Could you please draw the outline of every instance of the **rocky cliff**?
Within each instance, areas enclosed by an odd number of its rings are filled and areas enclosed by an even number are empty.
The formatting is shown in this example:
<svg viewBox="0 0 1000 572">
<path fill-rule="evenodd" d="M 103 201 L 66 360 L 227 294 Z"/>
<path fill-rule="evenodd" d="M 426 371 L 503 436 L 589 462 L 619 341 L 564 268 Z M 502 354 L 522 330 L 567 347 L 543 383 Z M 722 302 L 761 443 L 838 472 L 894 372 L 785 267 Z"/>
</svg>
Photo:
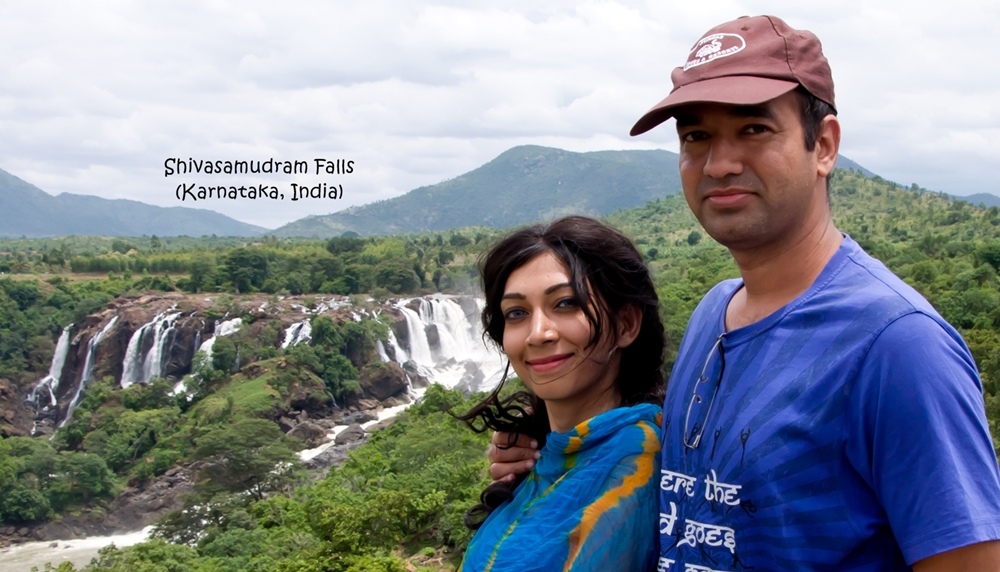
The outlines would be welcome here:
<svg viewBox="0 0 1000 572">
<path fill-rule="evenodd" d="M 496 379 L 500 359 L 484 348 L 478 323 L 479 303 L 475 298 L 436 296 L 357 305 L 343 296 L 323 298 L 247 296 L 235 300 L 227 296 L 207 296 L 172 293 L 113 300 L 108 307 L 67 328 L 54 360 L 51 375 L 29 388 L 0 379 L 0 432 L 5 435 L 49 434 L 69 417 L 91 383 L 109 376 L 124 387 L 136 382 L 146 383 L 154 377 L 179 381 L 190 372 L 196 351 L 210 351 L 214 340 L 244 329 L 256 337 L 269 328 L 279 328 L 283 333 L 273 344 L 282 348 L 309 340 L 309 320 L 318 315 L 327 315 L 335 322 L 390 319 L 390 338 L 379 341 L 377 352 L 360 353 L 352 349 L 346 355 L 361 373 L 361 393 L 342 405 L 353 410 L 376 409 L 389 399 L 392 408 L 410 389 L 425 386 L 432 379 L 449 386 L 459 385 L 472 392 L 489 379 Z M 291 409 L 311 409 L 315 415 L 320 404 L 290 404 Z M 246 364 L 246 375 L 254 377 L 254 364 Z"/>
</svg>

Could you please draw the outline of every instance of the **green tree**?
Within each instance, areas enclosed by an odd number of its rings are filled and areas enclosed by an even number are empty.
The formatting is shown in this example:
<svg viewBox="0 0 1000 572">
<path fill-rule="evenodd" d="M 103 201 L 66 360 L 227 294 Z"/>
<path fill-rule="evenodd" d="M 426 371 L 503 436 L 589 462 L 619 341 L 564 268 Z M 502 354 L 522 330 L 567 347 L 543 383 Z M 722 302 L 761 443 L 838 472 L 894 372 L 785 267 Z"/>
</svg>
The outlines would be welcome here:
<svg viewBox="0 0 1000 572">
<path fill-rule="evenodd" d="M 355 237 L 335 237 L 328 240 L 326 247 L 329 252 L 334 255 L 338 255 L 348 253 L 357 253 L 364 249 L 366 241 L 363 239 Z"/>
<path fill-rule="evenodd" d="M 196 457 L 209 462 L 199 471 L 199 477 L 203 480 L 205 490 L 209 492 L 216 491 L 245 492 L 259 500 L 272 492 L 284 490 L 299 481 L 300 464 L 294 450 L 295 442 L 284 435 L 275 423 L 264 419 L 244 418 L 231 425 L 211 431 L 197 439 Z"/>
<path fill-rule="evenodd" d="M 228 375 L 234 373 L 237 369 L 237 363 L 238 349 L 232 338 L 228 337 L 217 337 L 212 346 L 212 354 L 211 361 L 213 368 Z"/>
<path fill-rule="evenodd" d="M 202 289 L 208 286 L 211 282 L 216 271 L 216 264 L 213 257 L 206 255 L 199 255 L 192 260 L 190 270 L 190 275 L 189 280 L 192 288 L 196 293 L 200 293 Z"/>
<path fill-rule="evenodd" d="M 57 456 L 53 473 L 48 484 L 49 493 L 54 507 L 63 507 L 77 501 L 87 502 L 91 499 L 111 493 L 114 487 L 114 476 L 103 459 L 95 454 L 64 451 Z"/>
<path fill-rule="evenodd" d="M 420 287 L 421 282 L 413 268 L 412 264 L 408 259 L 398 258 L 393 258 L 381 262 L 375 269 L 375 282 L 377 286 L 384 287 L 394 294 L 411 293 Z"/>
<path fill-rule="evenodd" d="M 250 248 L 240 248 L 232 251 L 225 258 L 224 266 L 229 279 L 237 293 L 247 293 L 262 287 L 268 275 L 268 260 L 258 249 Z"/>
</svg>

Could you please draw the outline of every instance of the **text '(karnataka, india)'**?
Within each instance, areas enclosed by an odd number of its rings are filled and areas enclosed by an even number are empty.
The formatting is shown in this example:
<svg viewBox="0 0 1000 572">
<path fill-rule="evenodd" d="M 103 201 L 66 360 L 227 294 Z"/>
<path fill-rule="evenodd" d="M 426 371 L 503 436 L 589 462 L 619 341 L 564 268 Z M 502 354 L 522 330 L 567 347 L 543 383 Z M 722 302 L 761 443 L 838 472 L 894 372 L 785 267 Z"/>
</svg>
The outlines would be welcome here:
<svg viewBox="0 0 1000 572">
<path fill-rule="evenodd" d="M 322 177 L 326 179 L 322 181 L 300 181 L 275 183 L 270 181 L 251 184 L 199 184 L 195 182 L 181 182 L 175 188 L 175 197 L 181 201 L 258 199 L 285 200 L 287 195 L 293 202 L 302 199 L 322 199 L 335 200 L 343 198 L 344 188 L 339 178 L 354 173 L 354 160 L 318 158 L 310 160 L 283 161 L 274 159 L 256 160 L 213 160 L 169 158 L 164 161 L 164 176 L 169 177 L 177 175 L 214 175 L 251 176 L 297 175 L 311 178 Z"/>
</svg>

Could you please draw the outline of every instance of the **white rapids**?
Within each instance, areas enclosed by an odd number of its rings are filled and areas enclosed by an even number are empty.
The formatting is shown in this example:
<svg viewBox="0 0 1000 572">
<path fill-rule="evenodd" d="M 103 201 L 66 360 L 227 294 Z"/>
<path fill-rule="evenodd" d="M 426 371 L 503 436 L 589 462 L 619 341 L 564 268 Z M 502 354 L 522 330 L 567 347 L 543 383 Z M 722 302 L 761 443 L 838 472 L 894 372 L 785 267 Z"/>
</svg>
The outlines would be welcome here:
<svg viewBox="0 0 1000 572">
<path fill-rule="evenodd" d="M 140 531 L 106 536 L 96 536 L 78 540 L 65 540 L 57 541 L 57 547 L 51 547 L 52 541 L 30 542 L 12 546 L 6 549 L 0 550 L 0 558 L 4 572 L 29 572 L 33 565 L 42 571 L 46 562 L 51 562 L 54 567 L 65 561 L 71 562 L 79 570 L 88 564 L 97 554 L 100 549 L 112 543 L 121 548 L 134 545 L 147 540 L 152 527 L 148 527 Z"/>
</svg>

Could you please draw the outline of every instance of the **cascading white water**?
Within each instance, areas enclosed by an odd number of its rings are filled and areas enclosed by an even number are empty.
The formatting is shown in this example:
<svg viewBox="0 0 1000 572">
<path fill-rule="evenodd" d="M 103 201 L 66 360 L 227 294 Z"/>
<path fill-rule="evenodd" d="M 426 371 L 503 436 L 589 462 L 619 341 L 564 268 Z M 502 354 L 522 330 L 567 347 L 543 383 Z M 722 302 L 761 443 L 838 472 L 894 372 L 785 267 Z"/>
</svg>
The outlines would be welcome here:
<svg viewBox="0 0 1000 572">
<path fill-rule="evenodd" d="M 90 339 L 82 373 L 76 392 L 68 407 L 65 417 L 58 427 L 63 427 L 71 418 L 73 410 L 79 405 L 83 392 L 93 373 L 94 363 L 98 346 L 107 334 L 115 325 L 119 317 L 116 315 L 94 336 Z"/>
<path fill-rule="evenodd" d="M 409 358 L 407 352 L 400 346 L 396 337 L 392 329 L 390 329 L 388 335 L 388 345 L 393 348 L 396 362 L 401 365 L 410 359 Z"/>
<path fill-rule="evenodd" d="M 388 342 L 396 354 L 396 361 L 401 364 L 411 360 L 427 370 L 429 380 L 453 388 L 465 379 L 470 379 L 471 371 L 478 371 L 482 376 L 472 376 L 478 380 L 469 384 L 468 389 L 478 391 L 491 389 L 501 378 L 505 364 L 501 354 L 484 343 L 478 312 L 468 315 L 452 296 L 439 295 L 419 300 L 419 313 L 406 307 L 413 300 L 401 300 L 396 305 L 403 315 L 407 323 L 408 348 L 402 348 L 390 331 Z M 437 335 L 437 344 L 428 341 L 427 331 L 428 327 L 435 327 Z M 477 308 L 481 311 L 482 301 L 477 299 Z"/>
<path fill-rule="evenodd" d="M 312 329 L 309 318 L 290 326 L 285 330 L 282 344 L 281 345 L 282 349 L 286 349 L 291 346 L 300 343 L 310 341 Z"/>
<path fill-rule="evenodd" d="M 172 340 L 172 335 L 175 330 L 175 325 L 177 318 L 182 314 L 179 312 L 165 316 L 161 322 L 155 326 L 155 335 L 154 342 L 145 358 L 143 366 L 143 377 L 142 382 L 145 383 L 154 378 L 162 377 L 163 373 L 165 359 L 169 359 L 169 346 Z"/>
<path fill-rule="evenodd" d="M 385 363 L 392 361 L 389 357 L 385 349 L 385 347 L 381 340 L 377 340 L 376 345 L 376 351 L 381 361 Z"/>
<path fill-rule="evenodd" d="M 31 393 L 29 399 L 34 403 L 35 407 L 43 409 L 57 405 L 57 400 L 55 394 L 55 389 L 58 385 L 69 348 L 70 331 L 73 325 L 73 323 L 64 328 L 57 343 L 48 374 L 40 380 Z M 43 389 L 48 391 L 49 401 L 44 405 L 40 404 L 38 395 Z"/>
<path fill-rule="evenodd" d="M 228 336 L 238 331 L 242 324 L 242 318 L 234 318 L 234 319 L 221 322 L 215 322 L 214 335 L 200 345 L 199 350 L 205 353 L 207 359 L 211 359 L 212 352 L 212 348 L 215 342 L 216 338 Z"/>
<path fill-rule="evenodd" d="M 156 315 L 153 320 L 136 330 L 130 339 L 123 363 L 123 372 L 120 384 L 124 389 L 135 383 L 147 383 L 154 377 L 162 376 L 164 358 L 167 357 L 171 334 L 175 331 L 174 325 L 181 312 L 170 313 L 164 312 Z M 143 340 L 153 335 L 153 344 L 143 356 Z"/>
<path fill-rule="evenodd" d="M 409 343 L 408 354 L 411 360 L 425 367 L 433 367 L 435 362 L 431 353 L 425 329 L 425 325 L 421 320 L 419 314 L 406 307 L 407 300 L 398 302 L 397 307 L 404 316 L 407 326 L 407 335 Z"/>
</svg>

